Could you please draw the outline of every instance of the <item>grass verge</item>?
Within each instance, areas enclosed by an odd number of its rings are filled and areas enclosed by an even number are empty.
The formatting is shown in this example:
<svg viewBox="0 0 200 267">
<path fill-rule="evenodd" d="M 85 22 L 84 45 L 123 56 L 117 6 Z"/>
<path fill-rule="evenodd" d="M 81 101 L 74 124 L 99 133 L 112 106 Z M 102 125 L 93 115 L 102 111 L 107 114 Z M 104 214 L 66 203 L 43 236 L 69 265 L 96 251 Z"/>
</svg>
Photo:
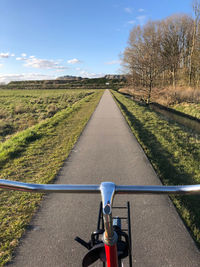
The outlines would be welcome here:
<svg viewBox="0 0 200 267">
<path fill-rule="evenodd" d="M 149 108 L 138 104 L 116 92 L 112 91 L 116 101 L 136 137 L 141 145 L 162 181 L 166 185 L 172 185 L 193 184 L 200 183 L 200 136 L 194 136 L 190 133 L 185 131 L 182 127 L 175 123 L 166 121 L 153 111 L 149 110 Z M 171 197 L 180 215 L 190 231 L 198 246 L 200 247 L 200 195 L 194 196 L 175 196 Z"/>
<path fill-rule="evenodd" d="M 172 106 L 173 109 L 177 110 L 186 114 L 188 114 L 199 119 L 200 119 L 200 104 L 190 103 L 185 103 L 187 102 L 178 104 Z"/>
<path fill-rule="evenodd" d="M 19 133 L 1 145 L 0 150 L 0 159 L 1 179 L 6 179 L 15 180 L 32 183 L 47 183 L 53 180 L 75 143 L 98 103 L 103 93 L 103 90 L 98 90 L 93 94 L 88 96 L 66 109 L 59 112 L 51 118 L 47 119 L 40 123 Z M 6 191 L 0 190 L 0 266 L 4 266 L 7 261 L 11 260 L 12 254 L 26 228 L 37 208 L 42 198 L 42 194 L 34 194 L 10 191 Z"/>
</svg>

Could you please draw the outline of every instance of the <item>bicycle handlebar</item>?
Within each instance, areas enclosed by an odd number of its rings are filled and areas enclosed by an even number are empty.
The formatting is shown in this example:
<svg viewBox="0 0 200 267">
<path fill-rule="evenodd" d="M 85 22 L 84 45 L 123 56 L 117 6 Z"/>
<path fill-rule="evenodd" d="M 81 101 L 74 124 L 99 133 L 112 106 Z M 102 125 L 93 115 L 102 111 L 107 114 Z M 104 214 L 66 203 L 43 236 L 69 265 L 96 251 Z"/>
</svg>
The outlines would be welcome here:
<svg viewBox="0 0 200 267">
<path fill-rule="evenodd" d="M 33 184 L 20 182 L 16 181 L 6 180 L 0 179 L 0 188 L 3 189 L 20 191 L 38 193 L 101 193 L 101 185 L 81 185 L 83 184 L 78 185 L 74 184 L 66 185 L 68 184 Z M 115 194 L 200 194 L 200 184 L 195 185 L 191 185 L 169 186 L 153 186 L 145 185 L 147 186 L 127 185 L 115 185 Z"/>
<path fill-rule="evenodd" d="M 15 181 L 5 180 L 0 180 L 0 188 L 10 190 L 14 190 L 28 192 L 43 193 L 47 192 L 62 193 L 101 193 L 103 218 L 105 227 L 104 236 L 103 238 L 106 245 L 111 246 L 116 243 L 116 237 L 113 226 L 112 221 L 112 205 L 115 194 L 200 194 L 200 185 L 169 186 L 149 186 L 117 185 L 111 182 L 104 182 L 99 185 L 79 185 L 53 184 L 32 184 L 19 182 Z"/>
</svg>

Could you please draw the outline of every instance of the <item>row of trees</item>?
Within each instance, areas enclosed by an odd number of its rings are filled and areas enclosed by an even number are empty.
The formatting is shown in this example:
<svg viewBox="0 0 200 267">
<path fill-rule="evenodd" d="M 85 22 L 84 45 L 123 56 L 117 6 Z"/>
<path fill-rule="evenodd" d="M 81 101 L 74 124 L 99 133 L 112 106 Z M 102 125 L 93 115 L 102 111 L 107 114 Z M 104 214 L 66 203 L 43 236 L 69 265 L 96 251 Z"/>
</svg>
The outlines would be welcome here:
<svg viewBox="0 0 200 267">
<path fill-rule="evenodd" d="M 123 56 L 123 65 L 127 68 L 130 75 L 131 84 L 137 87 L 148 88 L 148 101 L 150 101 L 151 94 L 153 86 L 160 87 L 173 86 L 174 88 L 178 85 L 185 85 L 194 87 L 198 87 L 200 82 L 200 5 L 196 0 L 193 7 L 195 16 L 194 18 L 187 15 L 174 15 L 161 21 L 151 21 L 146 24 L 147 25 L 134 27 L 130 33 L 128 46 L 125 50 Z"/>
</svg>

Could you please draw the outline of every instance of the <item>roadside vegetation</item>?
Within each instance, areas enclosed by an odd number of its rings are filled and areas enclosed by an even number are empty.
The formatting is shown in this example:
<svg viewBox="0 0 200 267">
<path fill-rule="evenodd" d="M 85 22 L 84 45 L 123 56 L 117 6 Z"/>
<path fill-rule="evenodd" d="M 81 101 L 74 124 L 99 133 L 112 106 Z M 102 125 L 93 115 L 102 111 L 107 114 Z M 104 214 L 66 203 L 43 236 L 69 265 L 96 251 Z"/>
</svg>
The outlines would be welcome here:
<svg viewBox="0 0 200 267">
<path fill-rule="evenodd" d="M 54 103 L 63 107 L 53 115 L 26 129 L 19 132 L 0 145 L 0 167 L 1 173 L 0 178 L 32 183 L 49 183 L 55 178 L 64 161 L 67 157 L 97 105 L 103 93 L 103 90 L 96 90 L 89 93 L 85 91 L 73 94 L 73 91 L 67 100 L 76 98 L 70 106 L 61 101 L 60 105 L 58 102 Z M 0 266 L 4 266 L 6 262 L 10 261 L 13 252 L 37 208 L 43 196 L 42 194 L 34 194 L 22 192 L 6 191 L 0 190 Z M 31 97 L 23 92 L 21 94 L 21 98 L 24 104 L 23 106 L 28 109 L 28 102 L 31 101 Z M 61 98 L 67 98 L 65 92 L 60 93 L 50 92 L 49 101 L 53 98 L 55 100 L 57 96 Z M 47 106 L 43 103 L 47 96 L 44 96 L 41 91 L 40 102 L 41 108 L 45 114 L 48 114 L 48 110 L 45 112 Z M 32 100 L 35 104 L 36 98 L 33 94 Z M 36 111 L 39 107 L 36 104 Z M 26 97 L 30 100 L 26 102 Z"/>
<path fill-rule="evenodd" d="M 173 105 L 172 108 L 175 108 L 173 109 L 177 110 L 186 114 L 188 114 L 199 119 L 200 119 L 200 103 L 198 104 L 183 102 L 184 103 Z"/>
<path fill-rule="evenodd" d="M 72 105 L 76 102 L 88 95 L 94 93 L 94 91 L 90 90 L 30 90 L 0 90 L 0 143 L 8 139 L 17 132 L 21 131 L 38 123 L 45 119 L 52 117 L 58 112 Z"/>
<path fill-rule="evenodd" d="M 153 88 L 152 92 L 151 101 L 179 111 L 197 118 L 200 119 L 200 90 L 192 88 L 188 88 L 178 87 L 174 90 L 171 86 L 170 88 L 166 88 L 162 90 L 159 90 L 155 88 Z M 146 102 L 145 99 L 146 99 L 145 94 L 145 89 L 136 90 L 129 88 L 123 88 L 118 90 L 120 93 L 125 94 L 132 96 L 133 99 L 139 102 Z"/>
<path fill-rule="evenodd" d="M 200 157 L 200 135 L 193 135 L 193 134 L 177 124 L 162 118 L 155 112 L 151 110 L 145 105 L 139 104 L 114 91 L 112 91 L 116 101 L 125 117 L 131 129 L 138 140 L 155 169 L 163 184 L 168 185 L 172 185 L 195 184 L 200 183 L 200 171 L 199 167 Z M 200 247 L 200 196 L 173 196 L 172 199 L 177 209 L 198 245 Z"/>
<path fill-rule="evenodd" d="M 193 0 L 193 15 L 181 14 L 176 14 L 158 21 L 148 21 L 146 24 L 133 27 L 130 33 L 127 47 L 125 49 L 121 59 L 124 70 L 127 74 L 127 78 L 128 82 L 126 86 L 119 91 L 130 94 L 137 100 L 142 101 L 147 103 L 154 102 L 167 106 L 178 108 L 177 104 L 184 103 L 189 103 L 188 108 L 179 107 L 186 113 L 190 115 L 194 114 L 195 117 L 199 117 L 200 113 L 195 106 L 196 112 L 194 112 L 194 104 L 200 104 L 200 0 Z"/>
</svg>

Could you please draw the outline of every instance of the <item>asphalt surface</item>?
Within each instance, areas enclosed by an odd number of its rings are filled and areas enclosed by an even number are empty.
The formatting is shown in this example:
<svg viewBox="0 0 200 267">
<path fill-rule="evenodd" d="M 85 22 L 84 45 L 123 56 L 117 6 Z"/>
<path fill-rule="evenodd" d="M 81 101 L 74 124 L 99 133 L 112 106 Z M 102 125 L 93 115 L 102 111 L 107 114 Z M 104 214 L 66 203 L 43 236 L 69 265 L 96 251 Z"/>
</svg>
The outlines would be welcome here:
<svg viewBox="0 0 200 267">
<path fill-rule="evenodd" d="M 159 185 L 160 182 L 139 144 L 131 132 L 119 109 L 115 103 L 109 91 L 106 90 L 97 108 L 60 172 L 57 178 L 57 183 L 76 184 L 98 184 L 103 181 L 111 181 L 117 184 L 152 185 Z M 75 236 L 88 240 L 91 232 L 96 229 L 96 225 L 100 195 L 94 195 L 48 194 L 43 201 L 39 210 L 32 221 L 29 229 L 22 240 L 11 265 L 19 267 L 48 267 L 81 266 L 81 260 L 87 250 L 74 241 Z M 174 207 L 167 196 L 138 195 L 120 196 L 116 195 L 114 204 L 125 204 L 128 199 L 131 203 L 132 240 L 133 250 L 133 266 L 142 267 L 196 266 L 200 266 L 200 254 Z M 102 266 L 102 264 L 95 264 L 92 266 Z M 127 260 L 123 266 L 128 266 Z"/>
</svg>

